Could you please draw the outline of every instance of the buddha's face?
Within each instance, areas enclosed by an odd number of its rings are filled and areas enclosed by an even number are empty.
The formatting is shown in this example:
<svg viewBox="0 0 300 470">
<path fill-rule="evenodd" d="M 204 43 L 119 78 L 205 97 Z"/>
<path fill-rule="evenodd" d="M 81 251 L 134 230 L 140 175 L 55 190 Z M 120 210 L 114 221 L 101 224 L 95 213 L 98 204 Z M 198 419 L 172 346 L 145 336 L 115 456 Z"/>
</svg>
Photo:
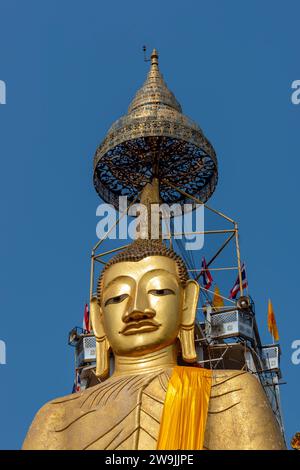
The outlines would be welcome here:
<svg viewBox="0 0 300 470">
<path fill-rule="evenodd" d="M 137 262 L 120 262 L 110 266 L 104 274 L 101 306 L 103 326 L 108 339 L 114 353 L 120 355 L 139 355 L 163 348 L 175 342 L 178 334 L 182 318 L 182 313 L 184 290 L 180 282 L 177 265 L 175 261 L 165 256 L 149 256 Z"/>
</svg>

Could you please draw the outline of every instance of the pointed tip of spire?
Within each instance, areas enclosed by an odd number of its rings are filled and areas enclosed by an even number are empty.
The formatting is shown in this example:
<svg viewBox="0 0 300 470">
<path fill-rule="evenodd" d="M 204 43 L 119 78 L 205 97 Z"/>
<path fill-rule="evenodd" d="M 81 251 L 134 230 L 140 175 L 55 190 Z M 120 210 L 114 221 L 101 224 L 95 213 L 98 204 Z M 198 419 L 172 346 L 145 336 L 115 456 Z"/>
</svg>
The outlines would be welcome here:
<svg viewBox="0 0 300 470">
<path fill-rule="evenodd" d="M 150 109 L 157 111 L 159 107 L 165 108 L 166 106 L 172 108 L 181 113 L 182 111 L 180 104 L 177 101 L 173 94 L 168 88 L 164 81 L 159 69 L 158 62 L 159 55 L 157 50 L 154 48 L 150 57 L 151 64 L 146 80 L 141 88 L 137 92 L 128 109 L 128 114 L 138 109 L 141 113 L 142 107 L 146 114 L 150 112 Z"/>
<path fill-rule="evenodd" d="M 151 65 L 158 65 L 158 58 L 159 56 L 157 50 L 154 48 L 151 55 Z"/>
</svg>

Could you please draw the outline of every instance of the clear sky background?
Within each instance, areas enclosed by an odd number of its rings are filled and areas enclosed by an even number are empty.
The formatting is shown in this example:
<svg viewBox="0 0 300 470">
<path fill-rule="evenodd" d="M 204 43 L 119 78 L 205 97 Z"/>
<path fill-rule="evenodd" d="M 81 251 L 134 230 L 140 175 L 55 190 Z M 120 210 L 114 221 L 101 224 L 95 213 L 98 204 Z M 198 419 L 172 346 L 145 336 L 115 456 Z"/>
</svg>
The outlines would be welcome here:
<svg viewBox="0 0 300 470">
<path fill-rule="evenodd" d="M 198 122 L 216 149 L 219 162 L 219 182 L 210 204 L 239 221 L 242 255 L 247 264 L 249 291 L 256 303 L 256 312 L 263 342 L 271 342 L 267 327 L 267 299 L 272 298 L 280 334 L 283 380 L 288 383 L 281 388 L 287 440 L 300 429 L 299 388 L 300 367 L 291 363 L 292 341 L 300 339 L 299 284 L 299 193 L 300 107 L 291 103 L 291 82 L 300 78 L 299 53 L 299 26 L 300 4 L 296 1 L 253 0 L 124 1 L 0 0 L 0 78 L 7 84 L 7 105 L 0 106 L 1 210 L 0 248 L 1 252 L 1 300 L 0 337 L 7 345 L 7 365 L 0 365 L 0 404 L 1 410 L 0 449 L 20 448 L 27 429 L 38 408 L 51 399 L 70 393 L 73 380 L 73 350 L 67 344 L 67 333 L 76 324 L 81 324 L 84 305 L 88 298 L 91 248 L 96 240 L 96 210 L 99 200 L 92 184 L 92 161 L 95 150 L 113 121 L 126 112 L 129 102 L 144 80 L 148 67 L 143 61 L 142 44 L 159 49 L 161 70 L 168 85 L 182 105 L 184 112 Z"/>
</svg>

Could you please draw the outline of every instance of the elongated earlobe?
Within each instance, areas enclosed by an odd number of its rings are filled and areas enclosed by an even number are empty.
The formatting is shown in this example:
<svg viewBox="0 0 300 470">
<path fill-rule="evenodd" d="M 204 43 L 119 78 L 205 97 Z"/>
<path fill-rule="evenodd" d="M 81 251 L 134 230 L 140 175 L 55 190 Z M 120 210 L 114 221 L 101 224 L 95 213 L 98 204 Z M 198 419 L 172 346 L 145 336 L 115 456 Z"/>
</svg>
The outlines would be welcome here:
<svg viewBox="0 0 300 470">
<path fill-rule="evenodd" d="M 194 330 L 194 326 L 193 324 L 190 328 L 184 327 L 182 326 L 178 336 L 181 346 L 182 357 L 184 361 L 191 363 L 191 362 L 195 362 L 197 356 L 195 348 Z"/>
<path fill-rule="evenodd" d="M 182 320 L 180 330 L 178 336 L 180 343 L 181 343 L 182 357 L 186 362 L 193 362 L 196 360 L 197 356 L 195 348 L 194 333 L 194 324 L 196 316 L 197 307 L 199 294 L 199 286 L 197 282 L 192 280 L 188 280 L 186 284 L 184 291 L 184 299 Z"/>
<path fill-rule="evenodd" d="M 100 339 L 96 337 L 96 376 L 100 378 L 100 379 L 104 379 L 108 377 L 109 375 L 109 351 L 110 347 L 108 341 L 106 337 L 104 339 Z"/>
<path fill-rule="evenodd" d="M 93 297 L 90 303 L 90 314 L 91 324 L 96 340 L 96 375 L 101 379 L 106 378 L 109 374 L 109 355 L 110 345 L 103 328 L 102 315 L 101 309 L 99 305 L 96 297 Z"/>
</svg>

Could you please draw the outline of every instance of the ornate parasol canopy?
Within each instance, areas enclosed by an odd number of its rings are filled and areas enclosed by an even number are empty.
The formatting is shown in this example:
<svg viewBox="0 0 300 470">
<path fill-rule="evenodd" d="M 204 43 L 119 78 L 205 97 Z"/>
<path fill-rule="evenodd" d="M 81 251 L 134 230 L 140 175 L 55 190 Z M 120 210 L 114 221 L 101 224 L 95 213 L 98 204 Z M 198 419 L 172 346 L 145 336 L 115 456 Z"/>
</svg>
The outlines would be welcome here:
<svg viewBox="0 0 300 470">
<path fill-rule="evenodd" d="M 94 159 L 94 185 L 100 197 L 105 201 L 117 206 L 119 196 L 127 196 L 130 202 L 136 198 L 146 184 L 155 177 L 159 179 L 160 195 L 162 201 L 169 204 L 177 202 L 184 203 L 185 197 L 169 185 L 168 182 L 185 192 L 198 198 L 203 202 L 207 201 L 212 194 L 217 184 L 217 161 L 215 151 L 197 124 L 184 115 L 180 105 L 165 83 L 158 67 L 158 52 L 154 49 L 151 56 L 151 67 L 144 85 L 136 94 L 128 109 L 128 113 L 116 121 L 110 128 L 106 137 L 97 150 Z"/>
</svg>

